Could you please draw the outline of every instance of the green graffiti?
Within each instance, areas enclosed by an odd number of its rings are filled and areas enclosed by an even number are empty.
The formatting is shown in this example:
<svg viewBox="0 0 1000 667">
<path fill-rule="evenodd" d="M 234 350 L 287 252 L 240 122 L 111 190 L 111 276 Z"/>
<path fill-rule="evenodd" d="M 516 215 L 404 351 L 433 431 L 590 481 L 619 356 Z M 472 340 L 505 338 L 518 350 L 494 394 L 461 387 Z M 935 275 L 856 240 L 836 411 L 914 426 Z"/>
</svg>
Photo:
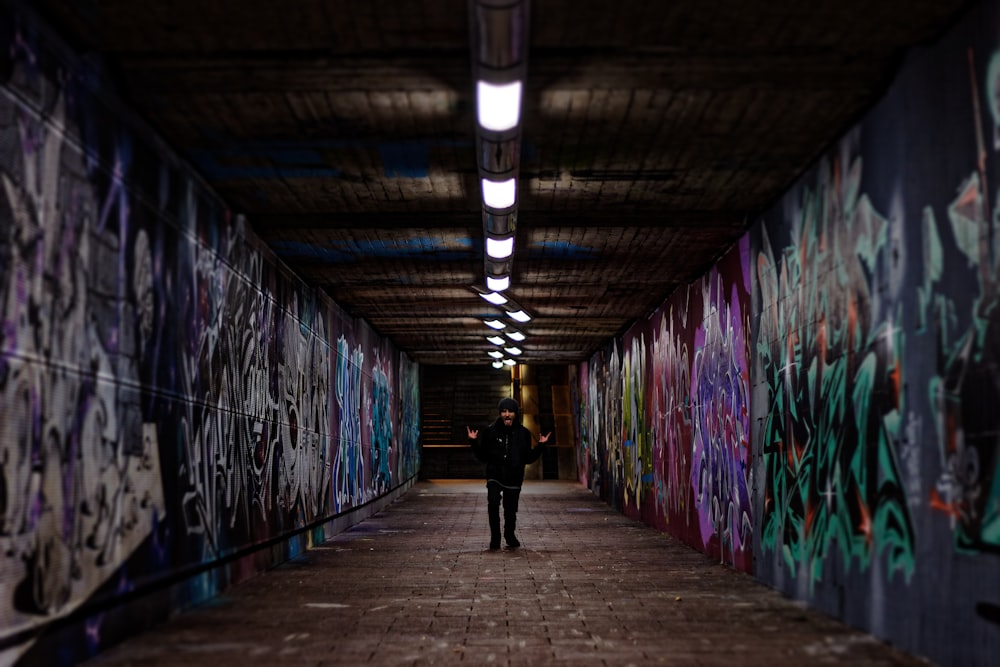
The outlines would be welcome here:
<svg viewBox="0 0 1000 667">
<path fill-rule="evenodd" d="M 929 506 L 949 516 L 957 550 L 971 553 L 1000 550 L 1000 460 L 995 434 L 999 426 L 994 407 L 1000 400 L 1000 392 L 995 381 L 996 369 L 1000 360 L 1000 310 L 997 303 L 997 271 L 988 239 L 997 237 L 1000 208 L 988 215 L 983 180 L 979 173 L 973 172 L 962 183 L 955 198 L 948 206 L 948 224 L 941 228 L 930 210 L 925 212 L 924 227 L 931 256 L 939 261 L 928 265 L 924 278 L 921 321 L 933 330 L 939 348 L 937 375 L 930 381 L 928 398 L 935 413 L 935 425 L 940 453 L 941 471 L 930 495 Z M 953 292 L 953 281 L 944 280 L 949 271 L 971 270 L 978 279 L 978 288 L 972 295 L 966 311 L 959 304 L 958 299 L 967 299 L 969 295 Z M 938 233 L 951 235 L 962 257 L 954 266 L 946 266 Z"/>
<path fill-rule="evenodd" d="M 845 169 L 837 160 L 820 166 L 814 191 L 803 187 L 799 208 L 790 222 L 793 244 L 773 252 L 765 229 L 757 266 L 763 312 L 756 347 L 770 399 L 760 436 L 765 470 L 765 502 L 762 520 L 762 550 L 779 552 L 790 571 L 806 575 L 811 586 L 821 578 L 832 549 L 839 548 L 844 568 L 868 569 L 873 559 L 885 554 L 890 574 L 898 571 L 909 577 L 914 568 L 914 536 L 896 459 L 903 407 L 901 364 L 905 336 L 894 324 L 902 319 L 899 306 L 874 307 L 872 289 L 881 280 L 887 244 L 887 223 L 859 191 L 861 162 L 858 158 Z"/>
<path fill-rule="evenodd" d="M 653 457 L 652 446 L 652 438 L 647 425 L 646 399 L 647 395 L 646 349 L 644 339 L 641 335 L 632 339 L 630 349 L 626 350 L 622 365 L 622 426 L 623 440 L 622 444 L 624 489 L 624 505 L 640 509 L 643 496 L 652 486 Z"/>
</svg>

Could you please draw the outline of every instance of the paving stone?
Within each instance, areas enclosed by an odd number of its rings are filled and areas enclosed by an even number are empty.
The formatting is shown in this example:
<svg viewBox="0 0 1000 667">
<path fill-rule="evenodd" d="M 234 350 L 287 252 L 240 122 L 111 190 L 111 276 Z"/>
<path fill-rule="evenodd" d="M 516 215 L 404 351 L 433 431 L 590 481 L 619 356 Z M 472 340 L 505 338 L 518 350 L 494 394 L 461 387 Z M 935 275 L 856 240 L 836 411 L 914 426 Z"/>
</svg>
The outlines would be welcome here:
<svg viewBox="0 0 1000 667">
<path fill-rule="evenodd" d="M 614 512 L 577 483 L 535 482 L 525 484 L 519 517 L 520 549 L 489 552 L 485 491 L 481 480 L 466 482 L 421 482 L 384 511 L 289 562 L 234 587 L 218 598 L 105 652 L 88 663 L 98 667 L 189 665 L 193 667 L 244 667 L 252 665 L 539 665 L 555 663 L 588 667 L 664 664 L 706 667 L 777 667 L 808 664 L 878 667 L 928 664 L 795 602 L 671 538 Z"/>
</svg>

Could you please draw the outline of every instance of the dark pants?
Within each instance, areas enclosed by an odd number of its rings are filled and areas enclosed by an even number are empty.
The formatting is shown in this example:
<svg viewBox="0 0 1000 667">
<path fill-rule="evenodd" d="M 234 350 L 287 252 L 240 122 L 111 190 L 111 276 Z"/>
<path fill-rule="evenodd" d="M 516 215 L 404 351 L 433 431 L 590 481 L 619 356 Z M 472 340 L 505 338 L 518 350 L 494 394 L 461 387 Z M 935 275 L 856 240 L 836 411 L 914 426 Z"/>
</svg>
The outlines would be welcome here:
<svg viewBox="0 0 1000 667">
<path fill-rule="evenodd" d="M 500 524 L 500 506 L 502 501 L 504 512 L 504 536 L 509 540 L 514 537 L 516 525 L 516 518 L 519 502 L 520 488 L 505 487 L 495 480 L 487 481 L 488 500 L 488 513 L 491 532 L 491 541 L 498 545 L 501 537 Z"/>
</svg>

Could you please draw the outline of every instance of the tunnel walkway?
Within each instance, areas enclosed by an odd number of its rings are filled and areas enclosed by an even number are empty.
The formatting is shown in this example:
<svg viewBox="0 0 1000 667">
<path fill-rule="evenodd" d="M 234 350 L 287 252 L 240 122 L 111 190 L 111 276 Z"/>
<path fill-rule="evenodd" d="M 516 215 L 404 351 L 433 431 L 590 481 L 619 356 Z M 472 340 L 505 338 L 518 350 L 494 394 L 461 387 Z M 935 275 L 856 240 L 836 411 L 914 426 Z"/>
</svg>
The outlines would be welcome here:
<svg viewBox="0 0 1000 667">
<path fill-rule="evenodd" d="M 109 650 L 85 664 L 104 667 L 198 665 L 217 667 L 260 665 L 539 665 L 556 663 L 612 666 L 658 664 L 711 666 L 850 665 L 922 665 L 926 663 L 794 602 L 673 539 L 613 511 L 579 484 L 568 482 L 527 482 L 522 494 L 518 533 L 522 548 L 489 552 L 484 481 L 469 481 L 422 481 L 382 512 L 287 563 L 236 586 L 214 600 Z"/>
</svg>

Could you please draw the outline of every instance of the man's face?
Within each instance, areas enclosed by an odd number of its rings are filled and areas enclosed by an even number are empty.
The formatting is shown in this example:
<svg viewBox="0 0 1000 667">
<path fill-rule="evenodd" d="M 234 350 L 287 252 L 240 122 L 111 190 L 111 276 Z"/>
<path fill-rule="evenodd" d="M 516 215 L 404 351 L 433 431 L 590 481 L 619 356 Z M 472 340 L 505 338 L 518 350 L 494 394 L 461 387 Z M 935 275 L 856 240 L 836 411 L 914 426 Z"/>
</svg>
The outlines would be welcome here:
<svg viewBox="0 0 1000 667">
<path fill-rule="evenodd" d="M 508 409 L 504 409 L 500 411 L 500 416 L 505 426 L 511 426 L 513 422 L 516 413 Z"/>
</svg>

